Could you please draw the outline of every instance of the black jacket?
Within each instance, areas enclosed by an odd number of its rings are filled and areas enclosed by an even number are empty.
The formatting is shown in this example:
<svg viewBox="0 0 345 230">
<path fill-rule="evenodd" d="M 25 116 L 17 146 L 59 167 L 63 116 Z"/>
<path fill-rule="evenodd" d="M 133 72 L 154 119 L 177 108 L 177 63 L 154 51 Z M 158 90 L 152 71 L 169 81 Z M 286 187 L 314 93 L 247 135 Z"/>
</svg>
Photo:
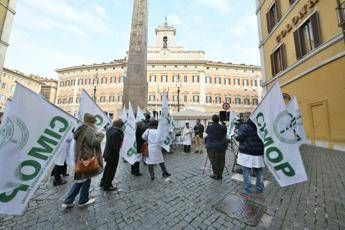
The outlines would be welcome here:
<svg viewBox="0 0 345 230">
<path fill-rule="evenodd" d="M 208 134 L 206 138 L 206 149 L 209 149 L 219 151 L 224 151 L 226 150 L 228 145 L 228 141 L 226 137 L 227 131 L 226 127 L 217 123 L 213 123 L 213 124 L 208 126 L 206 130 L 207 135 Z"/>
<path fill-rule="evenodd" d="M 197 125 L 199 124 L 195 125 L 194 129 L 195 135 L 195 136 L 199 136 L 199 137 L 203 138 L 204 128 L 205 127 L 201 124 Z"/>
<path fill-rule="evenodd" d="M 119 157 L 119 152 L 122 145 L 124 134 L 122 130 L 118 128 L 114 127 L 112 127 L 107 131 L 106 136 L 106 145 L 104 151 L 103 158 L 107 161 L 116 160 L 114 159 Z"/>
<path fill-rule="evenodd" d="M 248 120 L 248 121 L 240 126 L 238 131 L 234 138 L 238 141 L 239 141 L 239 149 L 238 147 L 239 152 L 250 155 L 259 156 L 264 154 L 264 147 L 263 143 L 259 137 L 257 133 L 257 129 L 255 124 L 250 120 Z"/>
<path fill-rule="evenodd" d="M 143 144 L 144 144 L 145 141 L 142 138 L 143 133 L 147 130 L 146 129 L 145 127 L 142 129 L 141 129 L 137 127 L 136 131 L 136 135 L 137 151 L 139 153 L 141 153 L 141 149 Z"/>
</svg>

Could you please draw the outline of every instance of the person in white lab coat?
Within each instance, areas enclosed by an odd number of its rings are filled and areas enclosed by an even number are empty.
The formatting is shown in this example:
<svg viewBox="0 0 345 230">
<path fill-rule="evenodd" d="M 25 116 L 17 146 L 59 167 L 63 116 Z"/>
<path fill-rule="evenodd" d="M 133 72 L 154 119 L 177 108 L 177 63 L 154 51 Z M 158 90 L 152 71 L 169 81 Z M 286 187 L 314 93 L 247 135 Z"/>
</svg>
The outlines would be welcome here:
<svg viewBox="0 0 345 230">
<path fill-rule="evenodd" d="M 189 153 L 191 151 L 192 139 L 192 135 L 193 131 L 189 125 L 188 121 L 185 125 L 185 127 L 183 131 L 183 139 L 184 151 L 185 153 Z"/>
<path fill-rule="evenodd" d="M 53 185 L 56 186 L 62 185 L 67 183 L 68 182 L 63 179 L 62 180 L 62 176 L 67 176 L 67 167 L 66 160 L 71 148 L 71 143 L 73 139 L 73 134 L 74 133 L 70 132 L 63 143 L 62 142 L 61 147 L 58 153 L 55 161 L 55 165 L 53 169 L 51 175 L 55 177 L 54 178 Z"/>
<path fill-rule="evenodd" d="M 153 179 L 154 181 L 154 165 L 159 164 L 161 168 L 163 177 L 168 177 L 172 175 L 167 172 L 165 165 L 163 155 L 161 149 L 162 149 L 161 144 L 157 139 L 157 133 L 158 121 L 156 120 L 152 120 L 151 119 L 149 128 L 143 133 L 142 138 L 144 140 L 148 143 L 148 157 L 145 158 L 145 162 L 148 166 L 148 170 L 152 181 Z"/>
</svg>

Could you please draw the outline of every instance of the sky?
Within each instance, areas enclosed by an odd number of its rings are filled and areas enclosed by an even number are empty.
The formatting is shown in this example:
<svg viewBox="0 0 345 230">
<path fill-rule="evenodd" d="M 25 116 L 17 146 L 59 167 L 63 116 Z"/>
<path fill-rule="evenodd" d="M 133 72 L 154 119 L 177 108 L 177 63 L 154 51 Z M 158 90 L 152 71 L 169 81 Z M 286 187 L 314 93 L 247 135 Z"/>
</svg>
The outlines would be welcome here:
<svg viewBox="0 0 345 230">
<path fill-rule="evenodd" d="M 124 58 L 128 49 L 129 41 L 133 0 L 21 0 L 17 2 L 14 20 L 5 62 L 5 67 L 18 70 L 27 74 L 37 74 L 44 77 L 57 78 L 55 69 L 77 65 L 109 62 L 115 59 Z M 167 16 L 168 23 L 174 25 L 177 31 L 176 38 L 176 43 L 188 50 L 205 50 L 207 60 L 260 65 L 260 60 L 258 46 L 258 32 L 255 11 L 255 1 L 249 0 L 149 0 L 149 25 L 148 29 L 149 35 L 149 46 L 155 44 L 155 27 L 164 23 Z"/>
</svg>

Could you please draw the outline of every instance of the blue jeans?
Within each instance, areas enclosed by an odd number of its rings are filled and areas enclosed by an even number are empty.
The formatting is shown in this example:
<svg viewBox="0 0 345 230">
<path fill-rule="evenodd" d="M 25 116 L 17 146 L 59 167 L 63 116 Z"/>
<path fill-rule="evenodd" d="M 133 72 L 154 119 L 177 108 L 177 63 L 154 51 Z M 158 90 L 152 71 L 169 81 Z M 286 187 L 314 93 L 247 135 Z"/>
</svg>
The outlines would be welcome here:
<svg viewBox="0 0 345 230">
<path fill-rule="evenodd" d="M 249 167 L 242 166 L 243 171 L 244 185 L 244 192 L 247 194 L 251 194 L 251 168 L 247 168 Z M 263 169 L 261 168 L 253 168 L 255 172 L 256 178 L 256 191 L 257 193 L 261 193 L 264 191 L 263 174 Z"/>
<path fill-rule="evenodd" d="M 89 201 L 89 192 L 91 181 L 91 179 L 87 179 L 87 180 L 81 183 L 74 183 L 68 194 L 66 199 L 64 201 L 65 204 L 72 204 L 79 193 L 80 192 L 79 202 L 80 206 L 82 204 L 84 204 Z"/>
</svg>

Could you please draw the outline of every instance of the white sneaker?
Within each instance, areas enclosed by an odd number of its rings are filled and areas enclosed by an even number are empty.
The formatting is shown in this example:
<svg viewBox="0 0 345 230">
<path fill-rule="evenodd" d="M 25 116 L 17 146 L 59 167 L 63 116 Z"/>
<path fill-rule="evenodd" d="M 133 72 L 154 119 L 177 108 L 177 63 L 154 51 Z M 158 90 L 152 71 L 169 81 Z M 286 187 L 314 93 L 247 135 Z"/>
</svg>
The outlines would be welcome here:
<svg viewBox="0 0 345 230">
<path fill-rule="evenodd" d="M 63 203 L 62 206 L 63 209 L 66 209 L 74 207 L 75 204 L 74 203 L 70 204 L 67 204 Z"/>
<path fill-rule="evenodd" d="M 95 203 L 95 198 L 90 198 L 86 203 L 82 204 L 78 204 L 78 207 L 81 207 L 89 205 Z"/>
</svg>

